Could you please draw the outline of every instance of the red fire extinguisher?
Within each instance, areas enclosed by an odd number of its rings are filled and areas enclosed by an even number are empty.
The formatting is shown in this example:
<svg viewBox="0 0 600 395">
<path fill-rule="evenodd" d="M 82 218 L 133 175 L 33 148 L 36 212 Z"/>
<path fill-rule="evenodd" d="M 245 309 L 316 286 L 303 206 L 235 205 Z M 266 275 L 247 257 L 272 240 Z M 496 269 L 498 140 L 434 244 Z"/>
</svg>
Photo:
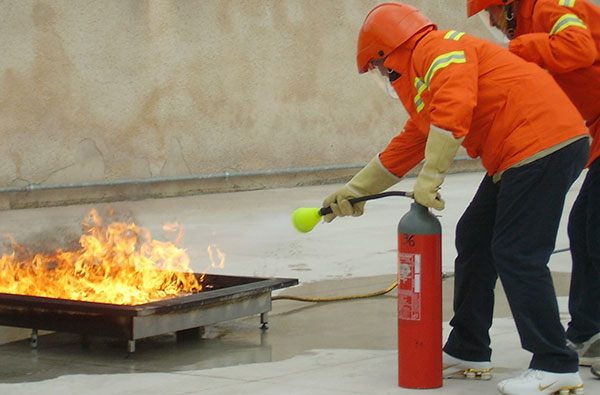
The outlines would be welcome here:
<svg viewBox="0 0 600 395">
<path fill-rule="evenodd" d="M 401 219 L 398 226 L 398 383 L 400 387 L 424 389 L 442 387 L 442 282 L 441 259 L 441 226 L 439 221 L 426 207 L 414 202 L 409 211 Z"/>
</svg>

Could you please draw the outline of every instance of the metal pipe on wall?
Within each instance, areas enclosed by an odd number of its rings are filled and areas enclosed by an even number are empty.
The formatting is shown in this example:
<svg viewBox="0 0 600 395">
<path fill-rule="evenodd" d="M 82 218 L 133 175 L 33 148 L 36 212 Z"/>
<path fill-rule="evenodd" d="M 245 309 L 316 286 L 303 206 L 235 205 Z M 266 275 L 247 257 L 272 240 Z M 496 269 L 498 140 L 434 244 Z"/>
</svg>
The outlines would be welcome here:
<svg viewBox="0 0 600 395">
<path fill-rule="evenodd" d="M 275 176 L 312 172 L 341 170 L 352 169 L 354 168 L 359 169 L 365 166 L 366 163 L 356 163 L 337 165 L 276 169 L 235 172 L 226 171 L 219 173 L 206 174 L 183 176 L 146 178 L 142 179 L 124 179 L 108 181 L 82 182 L 78 183 L 56 184 L 41 185 L 31 184 L 19 187 L 8 187 L 0 188 L 0 193 L 7 193 L 65 189 L 108 186 L 131 185 L 166 182 L 197 181 L 216 179 L 226 179 L 238 177 Z M 470 160 L 472 159 L 466 156 L 455 157 L 455 161 Z"/>
</svg>

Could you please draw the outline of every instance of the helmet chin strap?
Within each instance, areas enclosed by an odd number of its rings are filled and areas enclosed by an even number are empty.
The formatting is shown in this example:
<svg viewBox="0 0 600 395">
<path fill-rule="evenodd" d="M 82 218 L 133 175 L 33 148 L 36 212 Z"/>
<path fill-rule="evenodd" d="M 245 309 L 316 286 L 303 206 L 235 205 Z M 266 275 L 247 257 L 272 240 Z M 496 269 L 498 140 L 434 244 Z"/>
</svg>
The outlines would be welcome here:
<svg viewBox="0 0 600 395">
<path fill-rule="evenodd" d="M 391 83 L 392 83 L 396 80 L 402 76 L 402 74 L 395 71 L 391 69 L 388 69 L 388 75 L 390 82 Z"/>
</svg>

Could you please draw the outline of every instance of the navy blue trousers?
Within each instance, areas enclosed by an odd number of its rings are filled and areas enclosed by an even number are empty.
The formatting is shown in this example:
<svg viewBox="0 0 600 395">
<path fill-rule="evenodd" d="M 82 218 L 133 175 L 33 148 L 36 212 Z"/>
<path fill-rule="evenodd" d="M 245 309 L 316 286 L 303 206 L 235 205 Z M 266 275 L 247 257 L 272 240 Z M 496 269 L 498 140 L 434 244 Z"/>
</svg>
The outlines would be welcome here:
<svg viewBox="0 0 600 395">
<path fill-rule="evenodd" d="M 526 165 L 506 170 L 499 183 L 493 183 L 491 176 L 485 176 L 472 201 L 457 224 L 456 231 L 457 256 L 455 263 L 454 317 L 449 324 L 453 327 L 443 350 L 458 358 L 475 361 L 489 361 L 491 357 L 489 330 L 492 324 L 494 301 L 494 290 L 498 276 L 505 291 L 523 348 L 533 353 L 529 368 L 555 372 L 574 372 L 578 370 L 578 355 L 567 347 L 565 331 L 561 323 L 552 279 L 547 264 L 553 251 L 566 194 L 584 167 L 589 149 L 588 139 L 581 139 L 552 154 Z"/>
<path fill-rule="evenodd" d="M 568 233 L 570 241 L 570 249 L 573 263 L 570 289 L 569 304 L 571 319 L 567 331 L 567 338 L 574 342 L 580 343 L 585 341 L 600 331 L 600 159 L 596 159 L 589 168 L 581 188 L 569 215 Z"/>
</svg>

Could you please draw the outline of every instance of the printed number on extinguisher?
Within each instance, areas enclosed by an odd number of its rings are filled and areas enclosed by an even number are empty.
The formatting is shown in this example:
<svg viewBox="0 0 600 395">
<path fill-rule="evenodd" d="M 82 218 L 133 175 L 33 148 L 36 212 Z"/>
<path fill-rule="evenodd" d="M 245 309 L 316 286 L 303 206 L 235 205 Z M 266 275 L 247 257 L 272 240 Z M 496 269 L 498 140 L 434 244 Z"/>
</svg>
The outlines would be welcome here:
<svg viewBox="0 0 600 395">
<path fill-rule="evenodd" d="M 399 253 L 398 256 L 398 318 L 406 320 L 421 320 L 421 254 L 403 253 Z"/>
</svg>

